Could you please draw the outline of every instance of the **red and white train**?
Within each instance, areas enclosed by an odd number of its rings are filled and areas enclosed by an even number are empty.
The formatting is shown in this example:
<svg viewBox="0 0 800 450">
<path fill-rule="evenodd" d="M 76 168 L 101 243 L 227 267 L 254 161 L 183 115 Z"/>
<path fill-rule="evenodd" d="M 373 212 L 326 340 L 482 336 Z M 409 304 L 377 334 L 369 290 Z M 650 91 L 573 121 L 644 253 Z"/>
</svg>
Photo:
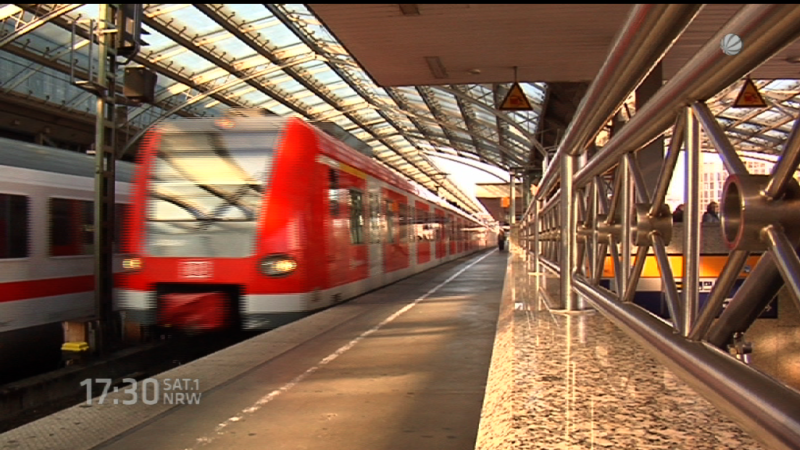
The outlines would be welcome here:
<svg viewBox="0 0 800 450">
<path fill-rule="evenodd" d="M 94 288 L 93 242 L 94 158 L 83 154 L 0 138 L 0 369 L 0 383 L 21 374 L 47 368 L 43 364 L 58 366 L 63 340 L 62 322 L 83 320 L 95 316 Z M 118 162 L 117 167 L 116 202 L 118 207 L 117 231 L 121 224 L 121 214 L 129 202 L 130 183 L 133 175 L 133 163 Z M 123 256 L 119 254 L 114 257 L 115 270 L 121 271 Z"/>
<path fill-rule="evenodd" d="M 124 279 L 116 297 L 127 321 L 206 330 L 240 324 L 242 329 L 269 329 L 450 260 L 492 245 L 485 226 L 374 161 L 300 119 L 277 117 L 185 118 L 157 125 L 143 140 L 132 192 L 132 207 L 126 225 Z"/>
</svg>

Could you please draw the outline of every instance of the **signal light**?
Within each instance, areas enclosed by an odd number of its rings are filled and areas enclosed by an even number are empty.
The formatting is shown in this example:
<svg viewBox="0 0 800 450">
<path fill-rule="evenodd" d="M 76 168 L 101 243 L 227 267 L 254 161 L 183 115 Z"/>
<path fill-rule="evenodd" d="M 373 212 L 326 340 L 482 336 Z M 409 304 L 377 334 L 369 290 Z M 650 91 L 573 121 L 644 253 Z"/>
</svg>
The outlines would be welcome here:
<svg viewBox="0 0 800 450">
<path fill-rule="evenodd" d="M 295 271 L 298 265 L 296 261 L 291 256 L 279 254 L 281 255 L 272 255 L 265 258 L 260 262 L 259 267 L 260 271 L 265 275 L 275 277 L 285 276 Z"/>
</svg>

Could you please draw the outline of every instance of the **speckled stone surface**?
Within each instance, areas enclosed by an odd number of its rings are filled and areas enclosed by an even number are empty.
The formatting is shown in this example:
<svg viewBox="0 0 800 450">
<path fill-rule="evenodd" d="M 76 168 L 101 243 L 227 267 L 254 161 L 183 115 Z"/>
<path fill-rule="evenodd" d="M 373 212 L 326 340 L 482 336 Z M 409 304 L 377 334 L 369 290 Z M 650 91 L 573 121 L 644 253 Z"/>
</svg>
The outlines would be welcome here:
<svg viewBox="0 0 800 450">
<path fill-rule="evenodd" d="M 514 255 L 508 269 L 476 449 L 483 450 L 534 449 L 714 449 L 760 449 L 764 448 L 652 357 L 605 318 L 593 311 L 569 314 L 551 312 L 533 293 L 538 275 L 531 275 L 518 255 Z"/>
</svg>

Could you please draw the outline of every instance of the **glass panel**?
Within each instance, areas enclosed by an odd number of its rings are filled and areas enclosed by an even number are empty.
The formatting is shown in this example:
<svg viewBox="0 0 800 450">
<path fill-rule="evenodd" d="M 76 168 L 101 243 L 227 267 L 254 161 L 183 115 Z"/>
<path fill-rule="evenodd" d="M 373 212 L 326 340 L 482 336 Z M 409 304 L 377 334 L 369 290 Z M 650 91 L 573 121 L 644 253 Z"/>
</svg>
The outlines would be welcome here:
<svg viewBox="0 0 800 450">
<path fill-rule="evenodd" d="M 52 198 L 50 202 L 50 256 L 65 256 L 88 255 L 93 253 L 93 224 L 94 220 L 93 207 L 93 202 L 80 200 Z"/>
<path fill-rule="evenodd" d="M 243 257 L 251 255 L 253 250 L 256 221 L 261 209 L 262 197 L 268 186 L 274 149 L 278 136 L 276 132 L 230 132 L 194 133 L 167 133 L 163 135 L 161 148 L 156 160 L 152 176 L 148 209 L 149 231 L 148 252 L 154 256 L 206 257 Z"/>
<path fill-rule="evenodd" d="M 29 256 L 29 247 L 28 242 L 30 233 L 29 210 L 29 202 L 28 197 L 19 195 L 4 194 L 0 194 L 0 258 L 23 258 Z"/>
</svg>

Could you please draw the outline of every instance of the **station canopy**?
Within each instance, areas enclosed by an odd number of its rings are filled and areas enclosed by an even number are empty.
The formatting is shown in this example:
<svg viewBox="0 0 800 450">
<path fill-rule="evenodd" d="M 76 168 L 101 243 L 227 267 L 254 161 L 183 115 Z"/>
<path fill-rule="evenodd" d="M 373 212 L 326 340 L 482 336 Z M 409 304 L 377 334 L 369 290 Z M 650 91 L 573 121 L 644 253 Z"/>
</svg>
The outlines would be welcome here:
<svg viewBox="0 0 800 450">
<path fill-rule="evenodd" d="M 128 66 L 146 66 L 159 74 L 154 105 L 128 106 L 123 127 L 134 135 L 158 121 L 174 117 L 212 117 L 222 115 L 228 108 L 261 108 L 274 115 L 300 117 L 312 123 L 331 122 L 369 145 L 379 162 L 471 213 L 485 212 L 482 204 L 438 168 L 432 156 L 438 153 L 483 162 L 506 170 L 527 165 L 531 152 L 552 153 L 556 148 L 542 149 L 535 136 L 547 90 L 546 83 L 519 83 L 533 109 L 528 111 L 499 111 L 499 106 L 513 85 L 509 83 L 380 87 L 305 5 L 243 4 L 145 4 L 143 22 L 146 44 Z M 95 113 L 95 95 L 72 85 L 71 74 L 87 72 L 96 65 L 97 46 L 88 45 L 90 21 L 100 14 L 97 4 L 1 4 L 0 9 L 0 89 L 34 97 L 58 108 Z M 791 122 L 800 110 L 797 81 L 788 80 L 756 81 L 768 105 L 762 108 L 739 109 L 731 107 L 741 81 L 708 102 L 737 149 L 777 154 L 791 127 Z"/>
</svg>

